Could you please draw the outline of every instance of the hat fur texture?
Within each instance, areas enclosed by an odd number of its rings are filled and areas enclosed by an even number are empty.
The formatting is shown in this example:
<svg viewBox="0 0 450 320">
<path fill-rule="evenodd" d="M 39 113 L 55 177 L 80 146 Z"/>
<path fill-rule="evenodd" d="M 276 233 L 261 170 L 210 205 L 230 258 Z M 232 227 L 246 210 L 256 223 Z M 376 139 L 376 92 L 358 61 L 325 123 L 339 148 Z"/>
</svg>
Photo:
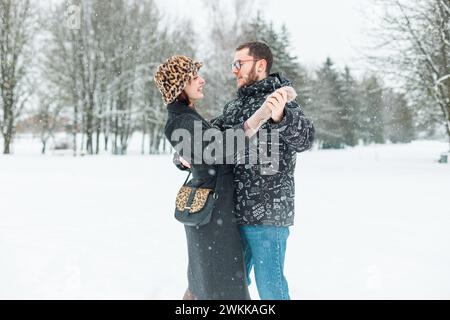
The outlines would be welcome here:
<svg viewBox="0 0 450 320">
<path fill-rule="evenodd" d="M 193 76 L 194 77 L 198 72 L 198 71 L 203 64 L 200 62 L 196 62 L 188 57 L 180 55 L 175 55 L 166 60 L 167 61 L 159 66 L 154 76 L 154 80 L 161 94 L 165 104 L 169 104 L 174 101 L 187 85 Z"/>
</svg>

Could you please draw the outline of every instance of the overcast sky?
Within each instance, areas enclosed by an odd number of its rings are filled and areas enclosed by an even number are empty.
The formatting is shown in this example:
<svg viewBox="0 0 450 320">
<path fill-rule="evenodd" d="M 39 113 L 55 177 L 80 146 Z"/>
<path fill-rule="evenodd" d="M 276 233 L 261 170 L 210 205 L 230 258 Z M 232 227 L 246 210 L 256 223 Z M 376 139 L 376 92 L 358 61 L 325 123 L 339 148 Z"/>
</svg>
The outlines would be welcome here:
<svg viewBox="0 0 450 320">
<path fill-rule="evenodd" d="M 302 64 L 310 68 L 314 68 L 322 64 L 327 56 L 331 57 L 338 66 L 342 68 L 347 64 L 356 72 L 365 70 L 367 66 L 361 58 L 361 51 L 370 42 L 370 38 L 367 34 L 367 16 L 371 18 L 375 0 L 255 0 L 257 9 L 262 10 L 264 18 L 274 22 L 275 26 L 286 24 L 291 36 L 293 55 L 297 56 Z M 180 17 L 189 17 L 199 33 L 205 32 L 205 28 L 208 28 L 206 11 L 202 0 L 154 0 L 159 8 L 170 18 L 169 22 Z M 231 0 L 209 0 L 212 1 L 231 2 Z M 234 48 L 230 48 L 230 57 L 232 57 Z M 51 0 L 52 3 L 60 2 L 64 0 Z"/>
<path fill-rule="evenodd" d="M 364 28 L 365 22 L 361 11 L 367 12 L 371 4 L 371 0 L 256 0 L 257 5 L 263 8 L 264 17 L 274 22 L 277 27 L 285 22 L 291 35 L 294 55 L 298 56 L 300 62 L 309 67 L 313 67 L 322 64 L 326 57 L 330 56 L 340 66 L 347 64 L 354 68 L 359 66 L 360 49 L 369 41 Z M 205 16 L 201 0 L 191 0 L 187 1 L 177 0 L 156 0 L 162 11 L 169 12 L 171 16 L 184 16 L 192 18 L 199 31 L 204 27 Z"/>
</svg>

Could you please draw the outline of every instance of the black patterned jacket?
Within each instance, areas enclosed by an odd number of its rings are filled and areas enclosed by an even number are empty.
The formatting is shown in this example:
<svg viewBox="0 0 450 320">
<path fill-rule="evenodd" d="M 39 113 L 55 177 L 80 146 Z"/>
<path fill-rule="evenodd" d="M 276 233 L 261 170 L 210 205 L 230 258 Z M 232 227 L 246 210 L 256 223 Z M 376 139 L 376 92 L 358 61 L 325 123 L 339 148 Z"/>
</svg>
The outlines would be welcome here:
<svg viewBox="0 0 450 320">
<path fill-rule="evenodd" d="M 278 132 L 278 153 L 273 155 L 279 159 L 275 166 L 276 170 L 271 174 L 263 173 L 268 164 L 259 159 L 258 164 L 234 164 L 235 203 L 237 218 L 237 222 L 242 225 L 264 225 L 287 226 L 293 225 L 295 212 L 294 207 L 295 188 L 294 179 L 294 173 L 297 153 L 310 149 L 313 143 L 314 135 L 314 127 L 312 121 L 307 118 L 297 103 L 294 101 L 286 105 L 284 117 L 280 123 L 268 122 L 261 127 L 269 132 Z M 271 74 L 270 76 L 250 86 L 239 89 L 237 98 L 226 105 L 222 115 L 212 120 L 211 124 L 223 130 L 228 129 L 244 122 L 260 107 L 268 95 L 278 88 L 292 84 L 278 74 Z M 272 145 L 272 140 L 265 143 L 260 140 L 258 148 L 262 147 L 271 150 L 275 150 Z"/>
</svg>

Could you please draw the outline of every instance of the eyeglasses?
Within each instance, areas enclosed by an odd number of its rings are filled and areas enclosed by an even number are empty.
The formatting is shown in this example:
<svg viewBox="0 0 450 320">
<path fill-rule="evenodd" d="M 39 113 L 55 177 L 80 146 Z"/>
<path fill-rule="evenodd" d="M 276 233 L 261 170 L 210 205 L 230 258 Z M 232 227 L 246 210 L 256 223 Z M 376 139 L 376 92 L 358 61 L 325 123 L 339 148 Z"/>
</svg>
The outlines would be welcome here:
<svg viewBox="0 0 450 320">
<path fill-rule="evenodd" d="M 257 61 L 261 59 L 250 59 L 248 60 L 238 60 L 234 61 L 231 65 L 231 69 L 235 68 L 236 70 L 240 70 L 242 66 L 245 62 L 253 61 Z"/>
</svg>

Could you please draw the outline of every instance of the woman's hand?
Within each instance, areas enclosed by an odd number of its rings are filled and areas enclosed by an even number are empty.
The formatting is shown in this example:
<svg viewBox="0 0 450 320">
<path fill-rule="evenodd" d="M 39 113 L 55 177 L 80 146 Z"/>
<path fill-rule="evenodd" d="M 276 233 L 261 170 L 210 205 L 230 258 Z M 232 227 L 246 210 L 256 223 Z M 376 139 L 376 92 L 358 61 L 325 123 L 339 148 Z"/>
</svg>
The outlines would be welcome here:
<svg viewBox="0 0 450 320">
<path fill-rule="evenodd" d="M 274 122 L 277 123 L 281 122 L 284 116 L 284 108 L 287 102 L 287 95 L 288 97 L 287 91 L 282 88 L 278 89 L 274 92 L 267 98 L 266 102 L 268 106 L 271 110 L 271 117 Z"/>
<path fill-rule="evenodd" d="M 246 136 L 250 137 L 254 135 L 265 122 L 271 118 L 271 114 L 272 112 L 266 100 L 244 124 L 244 127 Z"/>
<path fill-rule="evenodd" d="M 185 160 L 185 159 L 180 156 L 179 159 L 181 163 L 184 167 L 191 168 L 191 164 Z"/>
<path fill-rule="evenodd" d="M 268 105 L 271 109 L 272 113 L 271 117 L 274 122 L 277 123 L 281 122 L 284 116 L 284 108 L 287 103 L 292 101 L 296 98 L 297 94 L 294 88 L 289 86 L 285 86 L 278 89 L 271 94 L 267 99 Z"/>
<path fill-rule="evenodd" d="M 270 95 L 269 95 L 261 106 L 244 124 L 245 132 L 246 136 L 250 137 L 256 133 L 259 129 L 261 125 L 271 118 L 272 118 L 275 123 L 279 123 L 283 119 L 284 115 L 284 108 L 287 102 L 290 102 L 295 99 L 296 95 L 295 91 L 292 87 L 286 86 L 276 90 Z"/>
</svg>

